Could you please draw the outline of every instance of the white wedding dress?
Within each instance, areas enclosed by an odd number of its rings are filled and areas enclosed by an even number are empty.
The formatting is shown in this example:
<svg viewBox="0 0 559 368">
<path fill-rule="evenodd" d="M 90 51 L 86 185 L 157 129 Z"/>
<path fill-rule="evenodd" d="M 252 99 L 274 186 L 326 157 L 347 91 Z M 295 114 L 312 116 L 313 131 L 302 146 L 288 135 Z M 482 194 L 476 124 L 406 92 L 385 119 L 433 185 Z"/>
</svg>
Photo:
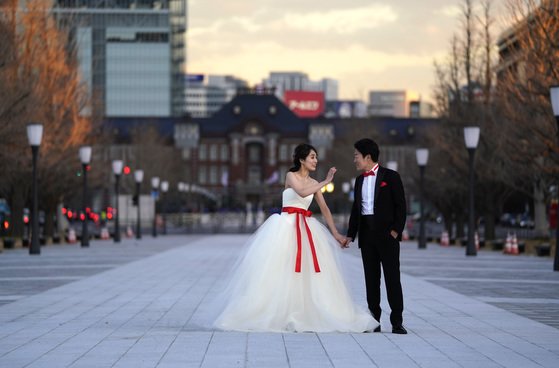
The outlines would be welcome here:
<svg viewBox="0 0 559 368">
<path fill-rule="evenodd" d="M 301 214 L 283 212 L 269 217 L 249 240 L 245 253 L 239 261 L 224 295 L 226 299 L 225 306 L 214 323 L 214 327 L 225 330 L 292 332 L 333 332 L 361 332 L 373 330 L 378 324 L 366 309 L 358 306 L 353 302 L 340 270 L 337 254 L 340 250 L 339 245 L 325 226 L 315 219 Z M 283 190 L 283 208 L 288 207 L 307 210 L 314 196 L 300 197 L 292 188 Z M 299 242 L 301 246 L 300 261 L 300 272 L 296 272 L 297 260 L 297 251 Z M 314 258 L 312 252 L 307 229 L 310 231 L 316 253 Z M 299 223 L 300 235 L 300 242 L 297 239 L 297 218 Z"/>
</svg>

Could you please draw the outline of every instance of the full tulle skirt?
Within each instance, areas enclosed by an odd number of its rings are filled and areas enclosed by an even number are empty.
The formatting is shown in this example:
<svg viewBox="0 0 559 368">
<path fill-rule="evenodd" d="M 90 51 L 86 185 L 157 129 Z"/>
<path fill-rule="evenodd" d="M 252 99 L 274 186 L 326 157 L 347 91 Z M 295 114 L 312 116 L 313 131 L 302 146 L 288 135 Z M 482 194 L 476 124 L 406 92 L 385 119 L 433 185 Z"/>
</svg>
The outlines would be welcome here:
<svg viewBox="0 0 559 368">
<path fill-rule="evenodd" d="M 302 216 L 299 217 L 302 250 L 301 265 L 301 272 L 295 272 L 297 252 L 296 221 L 297 215 L 283 213 L 270 216 L 249 240 L 225 290 L 221 295 L 224 307 L 214 323 L 214 327 L 225 330 L 253 331 L 298 332 L 310 331 L 315 332 L 361 332 L 373 330 L 378 324 L 366 309 L 354 303 L 345 283 L 338 260 L 339 246 L 326 227 L 312 217 L 305 217 L 314 241 L 320 272 L 315 272 L 311 250 Z"/>
</svg>

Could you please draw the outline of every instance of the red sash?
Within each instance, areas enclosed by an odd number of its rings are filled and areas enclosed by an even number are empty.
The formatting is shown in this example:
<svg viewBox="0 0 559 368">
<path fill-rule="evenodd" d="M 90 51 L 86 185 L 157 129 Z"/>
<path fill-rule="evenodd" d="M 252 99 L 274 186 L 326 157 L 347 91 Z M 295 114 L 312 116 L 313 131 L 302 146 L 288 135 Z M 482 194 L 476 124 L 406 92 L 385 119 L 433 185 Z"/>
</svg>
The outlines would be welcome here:
<svg viewBox="0 0 559 368">
<path fill-rule="evenodd" d="M 320 272 L 320 269 L 313 240 L 309 227 L 306 221 L 306 217 L 310 217 L 312 214 L 312 212 L 301 208 L 293 207 L 283 207 L 281 211 L 291 214 L 296 214 L 297 246 L 297 256 L 296 261 L 295 272 L 301 272 L 301 257 L 302 252 L 301 235 L 299 220 L 301 214 L 303 219 L 310 245 L 310 248 L 312 253 L 315 272 Z"/>
</svg>

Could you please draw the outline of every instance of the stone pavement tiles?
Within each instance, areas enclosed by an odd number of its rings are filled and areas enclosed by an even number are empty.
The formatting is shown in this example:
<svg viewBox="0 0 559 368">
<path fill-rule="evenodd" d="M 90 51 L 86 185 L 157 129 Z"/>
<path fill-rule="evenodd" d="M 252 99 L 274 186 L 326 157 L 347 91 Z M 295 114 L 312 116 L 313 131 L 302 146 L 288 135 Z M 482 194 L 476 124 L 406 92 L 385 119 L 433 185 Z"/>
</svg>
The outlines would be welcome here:
<svg viewBox="0 0 559 368">
<path fill-rule="evenodd" d="M 28 248 L 21 248 L 4 251 L 0 256 L 0 305 L 9 303 L 29 295 L 31 295 L 81 279 L 113 268 L 132 261 L 146 257 L 197 239 L 197 234 L 187 236 L 165 236 L 154 239 L 150 236 L 144 236 L 141 240 L 124 238 L 120 243 L 115 243 L 111 240 L 106 241 L 92 240 L 90 247 L 81 247 L 79 243 L 48 246 L 42 246 L 41 256 L 28 256 Z"/>
<path fill-rule="evenodd" d="M 168 250 L 13 302 L 0 307 L 0 367 L 286 367 L 557 367 L 559 360 L 559 330 L 555 328 L 510 312 L 472 297 L 441 287 L 415 276 L 404 274 L 402 279 L 406 300 L 405 323 L 410 333 L 406 335 L 395 335 L 388 332 L 351 334 L 343 333 L 249 333 L 216 331 L 209 327 L 208 303 L 225 281 L 226 270 L 232 265 L 248 236 L 242 235 L 207 236 Z M 344 253 L 343 260 L 355 298 L 362 304 L 364 300 L 361 261 L 354 250 Z M 387 332 L 391 328 L 383 315 L 383 329 Z M 439 253 L 431 250 L 433 259 Z M 444 264 L 444 255 L 439 262 Z"/>
</svg>

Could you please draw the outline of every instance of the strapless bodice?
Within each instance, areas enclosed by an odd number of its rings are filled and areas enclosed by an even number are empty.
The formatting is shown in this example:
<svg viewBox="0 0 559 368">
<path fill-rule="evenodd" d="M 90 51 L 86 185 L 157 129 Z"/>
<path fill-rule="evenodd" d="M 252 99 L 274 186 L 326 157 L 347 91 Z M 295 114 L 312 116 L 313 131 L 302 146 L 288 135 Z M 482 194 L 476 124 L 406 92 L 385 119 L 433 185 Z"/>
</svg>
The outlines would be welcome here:
<svg viewBox="0 0 559 368">
<path fill-rule="evenodd" d="M 313 194 L 307 195 L 309 196 L 303 197 L 299 196 L 292 188 L 287 188 L 283 191 L 282 198 L 282 207 L 293 207 L 302 208 L 307 210 L 311 203 L 313 198 Z"/>
</svg>

